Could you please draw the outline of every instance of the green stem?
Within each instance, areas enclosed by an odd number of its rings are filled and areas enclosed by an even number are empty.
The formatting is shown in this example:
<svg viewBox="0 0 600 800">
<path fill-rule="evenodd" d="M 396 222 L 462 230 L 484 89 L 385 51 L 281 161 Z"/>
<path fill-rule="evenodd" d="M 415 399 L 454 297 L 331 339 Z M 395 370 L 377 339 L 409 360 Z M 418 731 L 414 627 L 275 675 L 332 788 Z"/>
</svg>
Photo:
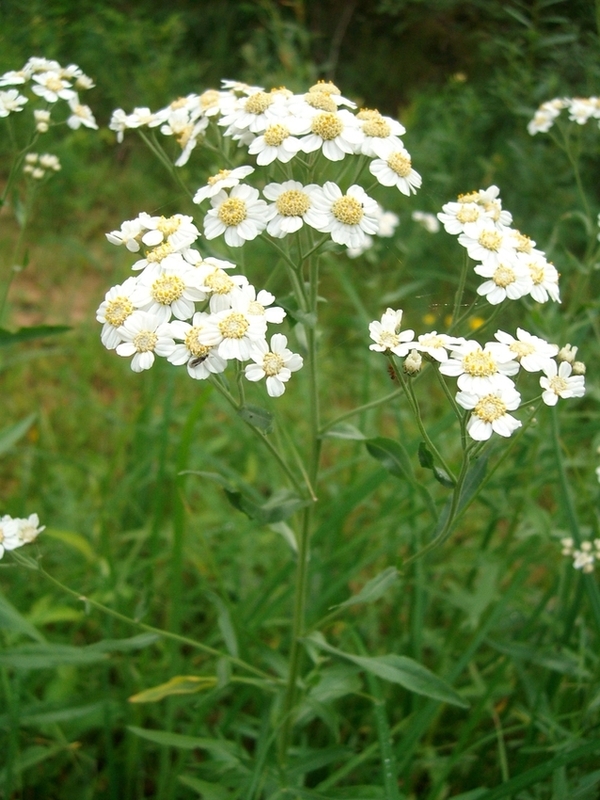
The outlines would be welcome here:
<svg viewBox="0 0 600 800">
<path fill-rule="evenodd" d="M 455 295 L 453 312 L 452 315 L 452 326 L 457 319 L 459 310 L 461 306 L 463 296 L 466 283 L 469 261 L 470 260 L 468 254 L 465 254 L 465 257 L 462 269 L 459 277 L 459 281 Z"/>
</svg>

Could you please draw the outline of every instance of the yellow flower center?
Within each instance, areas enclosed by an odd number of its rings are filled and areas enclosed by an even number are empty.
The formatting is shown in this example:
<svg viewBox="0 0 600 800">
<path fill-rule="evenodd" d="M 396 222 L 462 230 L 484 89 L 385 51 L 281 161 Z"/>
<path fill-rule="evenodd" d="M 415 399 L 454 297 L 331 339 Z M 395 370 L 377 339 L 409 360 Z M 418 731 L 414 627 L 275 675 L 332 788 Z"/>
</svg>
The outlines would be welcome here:
<svg viewBox="0 0 600 800">
<path fill-rule="evenodd" d="M 330 81 L 325 82 L 321 80 L 316 84 L 309 88 L 309 93 L 322 93 L 328 95 L 334 94 L 339 95 L 341 93 L 338 87 Z"/>
<path fill-rule="evenodd" d="M 496 285 L 502 288 L 505 288 L 516 280 L 516 276 L 512 268 L 504 265 L 499 265 L 495 271 L 492 279 Z"/>
<path fill-rule="evenodd" d="M 186 334 L 184 342 L 187 348 L 194 357 L 204 357 L 210 352 L 210 347 L 202 344 L 198 340 L 199 333 L 202 329 L 202 326 L 195 326 L 190 329 L 190 331 Z"/>
<path fill-rule="evenodd" d="M 472 222 L 476 221 L 479 217 L 479 210 L 477 206 L 465 204 L 457 211 L 456 217 L 457 221 L 463 224 Z"/>
<path fill-rule="evenodd" d="M 338 221 L 346 225 L 358 225 L 364 216 L 362 205 L 353 197 L 346 195 L 336 200 L 332 206 L 332 212 Z"/>
<path fill-rule="evenodd" d="M 231 170 L 223 169 L 216 174 L 208 178 L 207 185 L 214 186 L 218 182 L 226 178 L 231 174 Z"/>
<path fill-rule="evenodd" d="M 484 231 L 479 235 L 478 241 L 481 246 L 488 250 L 497 252 L 500 248 L 502 241 L 501 235 L 495 231 Z"/>
<path fill-rule="evenodd" d="M 420 336 L 419 341 L 420 345 L 427 347 L 435 348 L 444 347 L 444 342 L 442 338 L 438 335 L 429 334 L 431 335 Z"/>
<path fill-rule="evenodd" d="M 506 412 L 506 406 L 502 400 L 495 395 L 491 394 L 481 398 L 473 409 L 473 413 L 485 422 L 490 423 L 502 417 Z"/>
<path fill-rule="evenodd" d="M 254 300 L 249 303 L 247 311 L 249 315 L 259 316 L 263 316 L 265 314 L 265 310 L 264 306 L 255 300 Z"/>
<path fill-rule="evenodd" d="M 399 343 L 399 337 L 395 334 L 391 332 L 387 331 L 383 331 L 380 335 L 379 340 L 379 344 L 389 349 L 398 345 Z"/>
<path fill-rule="evenodd" d="M 191 137 L 194 127 L 193 123 L 190 122 L 182 127 L 175 131 L 177 143 L 184 149 Z"/>
<path fill-rule="evenodd" d="M 218 326 L 223 338 L 228 339 L 242 339 L 246 333 L 249 327 L 249 323 L 241 313 L 237 312 L 232 312 L 220 322 Z"/>
<path fill-rule="evenodd" d="M 343 132 L 343 124 L 335 113 L 321 113 L 313 119 L 311 128 L 313 132 L 324 140 L 333 140 Z"/>
<path fill-rule="evenodd" d="M 158 337 L 153 331 L 140 331 L 133 339 L 133 344 L 137 352 L 146 352 L 153 351 L 158 341 Z"/>
<path fill-rule="evenodd" d="M 381 117 L 381 115 L 379 111 L 375 109 L 370 109 L 362 108 L 356 115 L 357 118 L 364 121 L 371 120 L 375 120 Z"/>
<path fill-rule="evenodd" d="M 264 140 L 266 145 L 276 147 L 280 146 L 285 139 L 290 136 L 290 131 L 283 125 L 277 123 L 266 128 L 264 135 Z"/>
<path fill-rule="evenodd" d="M 208 90 L 201 94 L 199 99 L 201 105 L 203 109 L 211 108 L 217 105 L 219 101 L 219 95 L 218 91 L 214 90 Z"/>
<path fill-rule="evenodd" d="M 489 215 L 493 221 L 497 221 L 500 217 L 501 211 L 501 206 L 499 202 L 492 200 L 484 205 L 485 210 Z"/>
<path fill-rule="evenodd" d="M 185 289 L 185 283 L 178 275 L 162 275 L 153 282 L 151 290 L 151 294 L 155 301 L 163 305 L 169 305 L 181 297 Z"/>
<path fill-rule="evenodd" d="M 332 113 L 337 110 L 337 106 L 335 102 L 328 94 L 321 92 L 310 92 L 305 95 L 306 102 L 312 107 L 323 111 Z"/>
<path fill-rule="evenodd" d="M 284 359 L 278 354 L 270 352 L 263 357 L 263 370 L 267 376 L 274 376 L 278 374 L 284 366 Z"/>
<path fill-rule="evenodd" d="M 261 91 L 248 97 L 244 107 L 247 113 L 258 115 L 265 112 L 270 107 L 274 101 L 274 96 Z"/>
<path fill-rule="evenodd" d="M 228 198 L 219 206 L 218 215 L 219 219 L 227 226 L 239 226 L 247 217 L 246 205 L 241 199 L 235 198 Z"/>
<path fill-rule="evenodd" d="M 411 159 L 407 154 L 399 153 L 393 153 L 387 160 L 388 167 L 401 177 L 407 177 L 410 173 L 412 168 Z"/>
<path fill-rule="evenodd" d="M 146 260 L 150 263 L 155 263 L 161 261 L 173 252 L 171 244 L 167 242 L 164 242 L 146 254 Z"/>
<path fill-rule="evenodd" d="M 116 327 L 122 325 L 127 318 L 133 313 L 134 307 L 130 300 L 125 297 L 121 296 L 108 301 L 105 313 L 105 318 L 108 323 Z"/>
<path fill-rule="evenodd" d="M 159 230 L 164 236 L 168 236 L 176 232 L 179 228 L 181 224 L 181 219 L 176 217 L 164 218 L 166 217 L 161 217 L 157 225 L 157 230 Z"/>
<path fill-rule="evenodd" d="M 510 344 L 509 348 L 512 352 L 516 354 L 517 358 L 521 358 L 531 354 L 535 352 L 535 347 L 530 343 L 523 342 L 519 341 L 515 341 Z"/>
<path fill-rule="evenodd" d="M 481 350 L 476 350 L 467 354 L 463 359 L 463 368 L 466 374 L 476 377 L 489 377 L 493 375 L 497 372 L 497 365 L 492 355 Z"/>
<path fill-rule="evenodd" d="M 54 92 L 60 91 L 63 87 L 63 83 L 61 79 L 55 76 L 51 76 L 46 80 L 46 85 L 48 89 Z"/>
<path fill-rule="evenodd" d="M 282 192 L 277 199 L 275 204 L 278 212 L 283 216 L 303 216 L 309 209 L 311 204 L 309 196 L 306 193 L 296 189 L 293 189 Z"/>
<path fill-rule="evenodd" d="M 528 254 L 532 252 L 533 247 L 533 243 L 531 239 L 527 236 L 519 232 L 515 232 L 514 237 L 516 250 L 519 252 Z"/>
<path fill-rule="evenodd" d="M 534 284 L 538 285 L 544 282 L 544 269 L 540 266 L 534 262 L 533 262 L 528 265 L 531 277 Z"/>
<path fill-rule="evenodd" d="M 553 390 L 556 394 L 560 394 L 564 390 L 568 389 L 568 383 L 566 379 L 558 375 L 553 377 L 549 381 L 549 388 Z"/>
<path fill-rule="evenodd" d="M 471 203 L 479 201 L 479 195 L 476 191 L 468 193 L 458 195 L 458 202 L 463 203 Z"/>
<path fill-rule="evenodd" d="M 187 104 L 187 98 L 183 97 L 181 97 L 176 99 L 170 103 L 170 107 L 172 110 L 176 110 L 185 107 Z"/>
<path fill-rule="evenodd" d="M 221 295 L 229 293 L 233 289 L 235 285 L 233 281 L 223 270 L 218 269 L 209 274 L 205 280 L 205 284 L 211 289 L 213 293 Z"/>
<path fill-rule="evenodd" d="M 367 120 L 362 127 L 366 136 L 380 138 L 387 138 L 391 133 L 391 126 L 381 117 L 378 118 Z"/>
</svg>

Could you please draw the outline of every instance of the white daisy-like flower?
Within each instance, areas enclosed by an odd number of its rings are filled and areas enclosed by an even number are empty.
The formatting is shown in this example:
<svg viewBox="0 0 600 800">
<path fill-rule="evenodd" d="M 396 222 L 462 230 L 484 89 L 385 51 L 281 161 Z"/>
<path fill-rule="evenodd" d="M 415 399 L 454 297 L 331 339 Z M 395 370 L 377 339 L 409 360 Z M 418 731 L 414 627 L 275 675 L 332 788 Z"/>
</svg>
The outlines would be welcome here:
<svg viewBox="0 0 600 800">
<path fill-rule="evenodd" d="M 569 105 L 569 119 L 580 125 L 585 124 L 591 118 L 597 117 L 598 113 L 597 97 L 591 97 L 589 98 L 571 98 Z"/>
<path fill-rule="evenodd" d="M 532 240 L 529 236 L 523 234 L 518 230 L 513 228 L 508 231 L 509 237 L 513 245 L 516 252 L 526 256 L 535 255 L 543 255 L 542 251 L 535 249 L 536 242 Z"/>
<path fill-rule="evenodd" d="M 302 150 L 306 153 L 310 153 L 320 149 L 328 160 L 335 161 L 343 160 L 347 154 L 352 154 L 358 152 L 363 135 L 358 126 L 356 117 L 345 109 L 333 112 L 320 112 L 313 116 L 311 123 L 310 133 L 302 139 Z"/>
<path fill-rule="evenodd" d="M 204 221 L 204 230 L 206 238 L 210 240 L 224 233 L 226 243 L 230 246 L 237 247 L 242 246 L 244 242 L 255 239 L 265 228 L 272 215 L 265 201 L 259 198 L 258 190 L 244 184 L 234 186 L 229 195 L 225 191 L 221 191 L 211 198 L 212 209 L 208 211 Z"/>
<path fill-rule="evenodd" d="M 362 187 L 356 184 L 349 187 L 345 195 L 339 186 L 333 182 L 325 182 L 321 194 L 315 194 L 313 202 L 315 209 L 319 214 L 318 224 L 313 225 L 322 232 L 329 232 L 333 241 L 351 248 L 361 247 L 366 234 L 376 234 L 379 228 L 378 209 L 378 203 L 368 196 Z"/>
<path fill-rule="evenodd" d="M 491 221 L 500 229 L 504 229 L 511 225 L 512 221 L 512 216 L 510 212 L 502 209 L 502 204 L 499 195 L 499 189 L 496 185 L 492 185 L 486 189 L 479 190 L 477 194 L 478 195 L 477 202 L 483 207 L 486 214 Z"/>
<path fill-rule="evenodd" d="M 41 57 L 30 57 L 25 65 L 24 70 L 28 72 L 31 76 L 35 73 L 49 71 L 62 73 L 61 65 L 56 60 L 48 59 Z"/>
<path fill-rule="evenodd" d="M 544 370 L 558 353 L 558 346 L 550 343 L 541 338 L 531 334 L 521 328 L 517 328 L 517 334 L 516 338 L 510 334 L 500 330 L 495 333 L 495 337 L 498 341 L 507 346 L 513 355 L 514 359 L 519 362 L 522 368 L 528 372 L 539 372 Z"/>
<path fill-rule="evenodd" d="M 247 303 L 245 310 L 249 315 L 263 316 L 269 324 L 281 324 L 286 315 L 285 310 L 280 307 L 271 305 L 275 302 L 275 296 L 266 290 L 261 290 L 257 293 L 255 287 L 251 284 L 247 283 L 240 286 L 236 293 L 246 299 Z"/>
<path fill-rule="evenodd" d="M 160 356 L 167 356 L 172 352 L 174 343 L 168 323 L 163 323 L 159 317 L 142 310 L 137 310 L 128 317 L 118 331 L 121 342 L 116 348 L 117 354 L 123 357 L 132 357 L 131 368 L 134 372 L 140 372 L 151 368 L 155 359 L 155 353 Z"/>
<path fill-rule="evenodd" d="M 413 169 L 410 155 L 403 147 L 390 153 L 385 159 L 375 158 L 369 166 L 369 170 L 380 183 L 385 186 L 396 186 L 400 192 L 407 196 L 415 192 L 421 185 L 422 179 L 418 172 Z"/>
<path fill-rule="evenodd" d="M 244 297 L 233 294 L 231 300 L 231 308 L 210 315 L 203 328 L 198 335 L 200 343 L 213 347 L 218 345 L 218 355 L 225 360 L 233 360 L 246 361 L 250 359 L 254 346 L 265 338 L 267 323 L 264 315 L 249 314 L 246 309 L 247 303 Z"/>
<path fill-rule="evenodd" d="M 191 216 L 179 214 L 166 218 L 164 216 L 154 217 L 144 213 L 138 218 L 146 231 L 141 238 L 142 243 L 149 247 L 154 247 L 166 242 L 176 251 L 181 251 L 190 247 L 201 234 L 195 225 Z"/>
<path fill-rule="evenodd" d="M 556 405 L 559 398 L 568 399 L 566 398 L 581 397 L 585 394 L 585 380 L 583 375 L 572 375 L 572 367 L 570 363 L 566 361 L 562 361 L 559 366 L 555 361 L 551 361 L 545 365 L 543 369 L 545 376 L 540 378 L 540 385 L 543 390 L 542 396 L 543 402 L 550 406 Z"/>
<path fill-rule="evenodd" d="M 532 120 L 527 124 L 527 129 L 531 136 L 541 132 L 547 132 L 554 124 L 555 119 L 560 115 L 561 110 L 569 104 L 567 100 L 556 98 L 552 100 L 544 102 L 536 111 Z"/>
<path fill-rule="evenodd" d="M 211 374 L 217 374 L 222 372 L 226 369 L 227 361 L 218 355 L 217 348 L 202 344 L 199 340 L 199 335 L 210 315 L 204 312 L 196 312 L 193 317 L 191 323 L 178 320 L 169 323 L 169 328 L 174 339 L 182 341 L 179 343 L 175 342 L 171 352 L 167 354 L 167 360 L 174 365 L 186 364 L 188 373 L 193 379 L 202 380 L 209 378 Z"/>
<path fill-rule="evenodd" d="M 435 331 L 418 336 L 417 340 L 411 343 L 411 347 L 420 352 L 427 354 L 437 361 L 442 363 L 448 360 L 448 350 L 466 342 L 464 338 L 450 336 L 446 334 L 439 334 Z"/>
<path fill-rule="evenodd" d="M 0 558 L 2 558 L 5 552 L 13 550 L 22 545 L 19 538 L 19 520 L 13 518 L 8 515 L 4 515 L 0 520 Z"/>
<path fill-rule="evenodd" d="M 544 254 L 536 251 L 530 255 L 522 254 L 518 256 L 529 270 L 532 282 L 532 287 L 529 294 L 539 303 L 543 303 L 547 302 L 549 298 L 556 302 L 560 302 L 560 295 L 558 283 L 559 278 L 559 274 L 554 265 L 545 258 Z"/>
<path fill-rule="evenodd" d="M 270 125 L 278 122 L 287 115 L 286 99 L 283 93 L 275 91 L 267 92 L 261 90 L 247 95 L 243 95 L 236 100 L 233 108 L 219 119 L 218 124 L 226 127 L 225 136 L 232 136 L 247 131 L 253 134 L 262 133 Z"/>
<path fill-rule="evenodd" d="M 33 75 L 33 80 L 37 84 L 32 87 L 32 91 L 47 102 L 52 103 L 56 102 L 60 99 L 69 100 L 76 97 L 76 93 L 71 87 L 71 83 L 61 77 L 60 72 L 50 70 Z"/>
<path fill-rule="evenodd" d="M 196 256 L 198 252 L 190 248 L 186 250 L 179 251 L 174 249 L 170 243 L 167 241 L 147 251 L 144 258 L 138 260 L 131 267 L 133 271 L 140 271 L 147 272 L 155 277 L 165 272 L 181 270 L 197 263 Z"/>
<path fill-rule="evenodd" d="M 438 213 L 437 217 L 442 223 L 445 229 L 449 234 L 456 235 L 463 233 L 467 227 L 475 224 L 479 222 L 483 219 L 487 219 L 484 208 L 478 202 L 450 202 L 442 206 L 442 212 Z"/>
<path fill-rule="evenodd" d="M 175 162 L 175 166 L 180 167 L 186 165 L 193 150 L 196 146 L 199 138 L 208 126 L 209 121 L 208 118 L 200 118 L 194 125 L 190 131 L 186 130 L 183 134 L 177 137 L 177 142 L 182 148 L 182 152 Z"/>
<path fill-rule="evenodd" d="M 403 150 L 403 144 L 399 138 L 407 131 L 400 122 L 389 117 L 381 115 L 377 110 L 363 109 L 356 114 L 356 119 L 360 121 L 360 128 L 364 137 L 360 145 L 361 153 L 372 158 L 387 159 L 392 153 Z"/>
<path fill-rule="evenodd" d="M 207 295 L 200 285 L 200 277 L 196 268 L 189 266 L 179 270 L 170 270 L 157 275 L 153 271 L 147 270 L 138 279 L 137 284 L 132 294 L 132 301 L 136 307 L 140 308 L 154 316 L 162 322 L 167 322 L 173 316 L 181 320 L 191 319 L 195 311 L 195 303 L 205 300 Z"/>
<path fill-rule="evenodd" d="M 515 386 L 509 376 L 515 375 L 519 369 L 519 363 L 513 359 L 514 355 L 507 346 L 498 342 L 488 343 L 482 348 L 478 341 L 468 340 L 453 348 L 449 359 L 439 365 L 440 373 L 448 376 L 457 377 L 457 383 L 460 390 L 479 396 Z"/>
<path fill-rule="evenodd" d="M 272 335 L 270 349 L 265 339 L 258 341 L 253 349 L 251 356 L 255 363 L 245 366 L 245 377 L 250 381 L 256 382 L 266 377 L 267 392 L 272 397 L 280 397 L 285 391 L 285 384 L 290 378 L 292 373 L 302 368 L 303 360 L 301 356 L 287 349 L 287 338 L 281 334 Z"/>
<path fill-rule="evenodd" d="M 402 321 L 403 311 L 388 308 L 382 316 L 381 321 L 374 321 L 370 323 L 369 328 L 370 336 L 374 343 L 369 346 L 371 350 L 378 352 L 391 352 L 400 357 L 404 357 L 414 345 L 414 331 L 410 329 L 400 331 Z"/>
<path fill-rule="evenodd" d="M 141 237 L 144 229 L 139 218 L 132 220 L 127 220 L 123 222 L 119 230 L 112 231 L 106 234 L 107 240 L 111 243 L 118 246 L 123 245 L 131 252 L 139 252 Z"/>
<path fill-rule="evenodd" d="M 229 189 L 236 186 L 246 177 L 254 172 L 254 168 L 250 166 L 242 166 L 231 170 L 225 169 L 221 170 L 216 174 L 208 178 L 207 185 L 198 189 L 193 199 L 194 203 L 199 204 L 205 199 L 213 197 L 224 189 Z"/>
<path fill-rule="evenodd" d="M 128 128 L 148 127 L 152 128 L 158 126 L 164 123 L 168 117 L 169 113 L 169 109 L 164 109 L 158 112 L 152 112 L 150 108 L 146 107 L 135 107 L 133 111 L 127 118 Z"/>
<path fill-rule="evenodd" d="M 31 72 L 24 69 L 19 71 L 12 70 L 7 72 L 0 76 L 0 87 L 7 86 L 23 85 L 31 79 Z"/>
<path fill-rule="evenodd" d="M 137 283 L 137 278 L 129 277 L 123 284 L 112 287 L 107 293 L 104 300 L 97 309 L 96 316 L 97 321 L 103 324 L 101 335 L 102 344 L 108 349 L 115 349 L 122 340 L 119 334 L 118 330 L 136 309 L 131 297 Z"/>
<path fill-rule="evenodd" d="M 16 520 L 18 524 L 18 529 L 17 534 L 20 544 L 25 544 L 33 542 L 37 537 L 45 528 L 45 526 L 40 526 L 38 514 L 34 513 L 26 518 L 20 518 Z"/>
<path fill-rule="evenodd" d="M 530 292 L 532 288 L 532 281 L 529 270 L 515 257 L 505 262 L 495 263 L 489 260 L 487 264 L 482 264 L 474 266 L 474 272 L 479 275 L 490 279 L 477 287 L 477 294 L 486 298 L 490 304 L 497 305 L 507 298 L 511 300 L 519 299 Z"/>
<path fill-rule="evenodd" d="M 10 89 L 6 91 L 0 91 L 0 117 L 7 117 L 10 113 L 22 111 L 24 104 L 28 102 L 28 98 L 20 94 L 17 89 Z"/>
<path fill-rule="evenodd" d="M 124 110 L 120 108 L 113 110 L 109 124 L 109 129 L 116 132 L 117 143 L 122 143 L 124 136 L 124 131 L 130 128 L 128 116 Z"/>
<path fill-rule="evenodd" d="M 216 313 L 231 308 L 233 294 L 241 288 L 248 285 L 248 279 L 242 275 L 229 275 L 225 270 L 234 268 L 235 264 L 212 257 L 208 257 L 200 262 L 197 268 L 198 277 L 200 288 L 211 296 L 209 305 L 211 313 Z"/>
<path fill-rule="evenodd" d="M 76 130 L 82 125 L 88 128 L 98 130 L 98 126 L 90 107 L 79 103 L 78 97 L 75 93 L 75 96 L 69 99 L 68 103 L 71 110 L 71 114 L 67 120 L 67 124 L 71 129 Z"/>
<path fill-rule="evenodd" d="M 274 201 L 270 207 L 272 216 L 267 226 L 267 233 L 275 238 L 281 238 L 300 229 L 305 222 L 315 228 L 322 222 L 321 214 L 314 208 L 314 199 L 322 196 L 322 188 L 314 184 L 304 185 L 297 181 L 292 180 L 282 183 L 269 183 L 263 190 L 264 196 L 269 200 Z"/>
<path fill-rule="evenodd" d="M 309 88 L 308 94 L 311 95 L 326 96 L 330 98 L 338 105 L 344 105 L 353 108 L 357 107 L 355 103 L 341 95 L 340 89 L 331 81 L 318 80 L 318 82 Z"/>
<path fill-rule="evenodd" d="M 298 136 L 308 133 L 310 129 L 310 121 L 291 116 L 283 118 L 280 122 L 270 123 L 261 135 L 257 136 L 250 144 L 248 150 L 249 154 L 257 156 L 257 164 L 266 166 L 276 160 L 282 163 L 288 163 L 302 148 L 302 143 Z"/>
<path fill-rule="evenodd" d="M 465 233 L 459 235 L 458 240 L 461 245 L 466 248 L 470 258 L 485 265 L 499 266 L 504 263 L 509 263 L 514 259 L 516 252 L 507 232 L 498 230 L 494 223 L 490 221 L 479 228 L 477 236 L 470 236 Z"/>
<path fill-rule="evenodd" d="M 411 213 L 411 219 L 417 222 L 429 233 L 434 234 L 440 231 L 440 226 L 437 216 L 431 213 L 419 211 L 418 210 Z"/>
<path fill-rule="evenodd" d="M 487 441 L 494 432 L 504 437 L 510 437 L 515 430 L 522 426 L 522 422 L 506 412 L 519 408 L 521 395 L 512 387 L 505 387 L 486 394 L 476 394 L 465 391 L 458 392 L 456 396 L 456 402 L 462 407 L 472 412 L 467 423 L 467 432 L 475 441 Z"/>
</svg>

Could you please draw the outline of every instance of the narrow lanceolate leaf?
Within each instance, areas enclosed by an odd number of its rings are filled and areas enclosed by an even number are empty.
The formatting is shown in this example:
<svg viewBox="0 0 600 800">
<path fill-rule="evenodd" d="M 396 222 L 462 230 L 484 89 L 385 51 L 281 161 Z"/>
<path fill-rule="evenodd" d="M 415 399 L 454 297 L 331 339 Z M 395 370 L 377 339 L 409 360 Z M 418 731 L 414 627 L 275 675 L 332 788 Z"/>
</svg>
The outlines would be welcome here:
<svg viewBox="0 0 600 800">
<path fill-rule="evenodd" d="M 66 645 L 40 643 L 5 649 L 0 654 L 0 666 L 8 667 L 17 670 L 47 669 L 67 665 L 86 665 L 99 662 L 108 658 L 106 653 L 84 647 L 77 647 Z"/>
<path fill-rule="evenodd" d="M 68 326 L 60 326 L 41 325 L 39 326 L 33 326 L 19 329 L 13 332 L 0 327 L 0 347 L 7 346 L 21 342 L 63 333 L 72 329 Z"/>
<path fill-rule="evenodd" d="M 36 418 L 36 413 L 29 415 L 22 420 L 12 425 L 6 427 L 0 430 L 0 456 L 10 450 L 27 432 Z"/>
<path fill-rule="evenodd" d="M 185 786 L 196 792 L 204 800 L 228 800 L 232 796 L 229 790 L 221 785 L 207 782 L 196 777 L 184 774 L 178 776 L 178 780 Z"/>
<path fill-rule="evenodd" d="M 129 698 L 129 702 L 134 703 L 146 703 L 157 702 L 171 695 L 193 694 L 213 688 L 217 683 L 217 678 L 214 676 L 175 676 L 167 682 L 145 690 L 134 695 Z"/>
<path fill-rule="evenodd" d="M 358 656 L 341 651 L 328 644 L 320 632 L 316 632 L 307 637 L 304 641 L 339 658 L 352 662 L 362 669 L 390 682 L 398 684 L 415 693 L 465 708 L 470 707 L 458 693 L 444 681 L 422 665 L 410 658 L 393 654 L 375 657 Z"/>
<path fill-rule="evenodd" d="M 323 434 L 324 438 L 333 438 L 349 440 L 362 441 L 366 439 L 365 435 L 355 426 L 349 423 L 343 423 L 343 422 L 335 425 L 330 428 Z"/>
<path fill-rule="evenodd" d="M 399 573 L 395 567 L 389 567 L 367 582 L 358 594 L 354 595 L 342 603 L 331 608 L 344 607 L 357 604 L 373 602 L 379 599 L 387 590 L 391 586 L 397 582 Z"/>
<path fill-rule="evenodd" d="M 219 760 L 234 762 L 238 761 L 239 749 L 234 743 L 222 740 L 188 736 L 161 730 L 153 730 L 140 728 L 136 726 L 127 726 L 128 730 L 138 736 L 154 743 L 179 749 L 190 750 L 198 749 L 210 752 L 213 757 Z"/>
<path fill-rule="evenodd" d="M 229 501 L 236 509 L 245 513 L 248 517 L 266 525 L 284 520 L 309 503 L 287 490 L 282 490 L 277 492 L 263 504 L 256 503 L 245 494 L 237 491 L 230 491 L 226 489 L 225 493 Z"/>
<path fill-rule="evenodd" d="M 38 631 L 36 627 L 23 617 L 17 609 L 0 593 L 0 629 L 9 630 L 20 633 L 40 643 L 44 642 L 44 636 Z"/>
<path fill-rule="evenodd" d="M 108 639 L 99 641 L 87 647 L 87 651 L 108 653 L 115 652 L 128 652 L 138 650 L 144 648 L 153 644 L 161 638 L 160 634 L 150 633 L 144 633 L 135 636 L 122 639 Z"/>
<path fill-rule="evenodd" d="M 419 462 L 423 469 L 431 469 L 437 481 L 447 488 L 453 488 L 455 484 L 454 480 L 450 476 L 446 471 L 435 464 L 433 455 L 424 442 L 423 441 L 419 443 L 418 454 Z"/>
<path fill-rule="evenodd" d="M 242 419 L 266 434 L 271 433 L 273 429 L 273 414 L 267 410 L 254 405 L 244 405 L 237 413 Z"/>
</svg>

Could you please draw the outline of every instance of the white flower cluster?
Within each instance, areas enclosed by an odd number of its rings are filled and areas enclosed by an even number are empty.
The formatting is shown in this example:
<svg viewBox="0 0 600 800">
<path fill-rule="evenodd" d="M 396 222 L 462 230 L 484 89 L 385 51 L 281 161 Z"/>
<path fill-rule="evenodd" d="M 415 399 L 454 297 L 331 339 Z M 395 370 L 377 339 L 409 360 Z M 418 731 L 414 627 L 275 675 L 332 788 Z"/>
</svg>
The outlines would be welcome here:
<svg viewBox="0 0 600 800">
<path fill-rule="evenodd" d="M 474 268 L 474 272 L 487 279 L 477 289 L 478 294 L 485 297 L 490 304 L 497 305 L 507 298 L 513 300 L 529 295 L 538 302 L 543 303 L 550 299 L 560 303 L 558 282 L 559 274 L 555 267 L 529 237 L 511 227 L 512 215 L 502 208 L 498 187 L 492 185 L 486 189 L 459 196 L 458 201 L 445 204 L 442 211 L 437 215 L 448 233 L 457 235 L 459 243 L 466 249 L 470 258 L 479 262 Z"/>
<path fill-rule="evenodd" d="M 5 515 L 0 518 L 0 558 L 2 558 L 6 550 L 11 551 L 35 540 L 39 533 L 43 531 L 45 526 L 39 526 L 39 519 L 37 514 L 33 514 L 26 518 L 13 518 L 9 515 Z"/>
<path fill-rule="evenodd" d="M 594 539 L 594 541 L 585 541 L 581 542 L 580 549 L 575 549 L 575 544 L 573 538 L 569 537 L 561 538 L 562 551 L 562 555 L 573 558 L 573 567 L 576 569 L 581 569 L 583 573 L 593 573 L 596 562 L 600 562 L 600 539 Z"/>
<path fill-rule="evenodd" d="M 552 127 L 563 109 L 569 109 L 569 120 L 573 121 L 580 125 L 585 125 L 590 118 L 599 120 L 600 126 L 600 98 L 593 96 L 588 98 L 555 98 L 541 104 L 528 124 L 527 129 L 530 134 L 534 135 L 540 132 L 548 132 Z"/>
<path fill-rule="evenodd" d="M 567 361 L 557 362 L 559 347 L 518 328 L 515 336 L 499 330 L 495 335 L 495 340 L 481 345 L 477 341 L 431 332 L 416 337 L 413 330 L 401 330 L 403 311 L 388 308 L 380 320 L 372 322 L 369 327 L 372 341 L 371 350 L 393 354 L 400 357 L 408 356 L 403 368 L 409 375 L 419 371 L 423 354 L 436 364 L 443 375 L 457 378 L 458 392 L 455 398 L 458 405 L 471 412 L 467 425 L 467 432 L 474 440 L 484 441 L 490 438 L 493 432 L 508 438 L 522 423 L 507 412 L 517 410 L 521 404 L 521 397 L 512 379 L 520 370 L 543 373 L 539 381 L 542 391 L 542 399 L 547 405 L 554 406 L 558 399 L 583 396 L 585 388 L 583 375 L 573 375 L 573 366 Z"/>
<path fill-rule="evenodd" d="M 101 339 L 104 345 L 124 357 L 132 357 L 131 368 L 137 372 L 149 369 L 158 354 L 176 366 L 186 364 L 189 375 L 194 379 L 203 380 L 226 369 L 228 361 L 253 362 L 245 367 L 245 377 L 252 382 L 266 378 L 267 392 L 274 397 L 282 395 L 291 374 L 302 367 L 302 357 L 287 349 L 287 338 L 281 334 L 273 335 L 269 346 L 266 337 L 268 323 L 280 324 L 286 315 L 283 309 L 273 305 L 275 297 L 265 289 L 257 292 L 244 275 L 229 274 L 236 265 L 213 257 L 203 258 L 193 246 L 200 234 L 191 217 L 179 214 L 166 218 L 142 213 L 136 219 L 125 221 L 119 229 L 106 235 L 112 244 L 125 246 L 129 251 L 143 256 L 131 266 L 139 274 L 110 289 L 97 312 L 97 320 L 103 324 Z"/>
<path fill-rule="evenodd" d="M 119 108 L 113 112 L 110 126 L 121 142 L 125 130 L 143 127 L 159 127 L 162 134 L 174 136 L 182 151 L 176 163 L 180 167 L 188 161 L 191 152 L 212 121 L 224 128 L 223 136 L 232 138 L 256 157 L 258 165 L 263 166 L 277 161 L 287 163 L 300 153 L 306 154 L 321 152 L 329 161 L 341 161 L 348 155 L 363 155 L 371 159 L 369 170 L 382 185 L 395 187 L 408 196 L 421 186 L 421 177 L 412 167 L 411 159 L 400 138 L 406 132 L 400 122 L 370 109 L 356 110 L 354 103 L 341 95 L 340 90 L 331 82 L 319 82 L 303 94 L 294 94 L 283 87 L 266 92 L 262 87 L 224 80 L 221 91 L 210 89 L 199 95 L 193 94 L 178 99 L 159 111 L 153 113 L 147 108 L 137 108 L 129 115 Z"/>
<path fill-rule="evenodd" d="M 64 68 L 56 61 L 43 58 L 31 57 L 21 70 L 7 72 L 0 76 L 0 117 L 5 117 L 14 112 L 22 111 L 24 106 L 30 99 L 43 101 L 50 106 L 61 100 L 66 101 L 69 107 L 69 115 L 66 121 L 67 125 L 74 130 L 82 126 L 98 130 L 91 108 L 79 102 L 78 91 L 92 88 L 95 84 L 75 63 Z M 36 129 L 41 134 L 49 129 L 51 114 L 48 107 L 34 110 Z M 19 93 L 29 89 L 32 94 L 31 99 Z M 5 90 L 1 87 L 16 87 L 20 87 Z"/>
<path fill-rule="evenodd" d="M 60 171 L 61 167 L 60 161 L 57 156 L 50 154 L 44 154 L 28 153 L 25 157 L 25 163 L 23 168 L 23 172 L 35 180 L 42 180 L 48 171 L 55 172 Z"/>
</svg>

